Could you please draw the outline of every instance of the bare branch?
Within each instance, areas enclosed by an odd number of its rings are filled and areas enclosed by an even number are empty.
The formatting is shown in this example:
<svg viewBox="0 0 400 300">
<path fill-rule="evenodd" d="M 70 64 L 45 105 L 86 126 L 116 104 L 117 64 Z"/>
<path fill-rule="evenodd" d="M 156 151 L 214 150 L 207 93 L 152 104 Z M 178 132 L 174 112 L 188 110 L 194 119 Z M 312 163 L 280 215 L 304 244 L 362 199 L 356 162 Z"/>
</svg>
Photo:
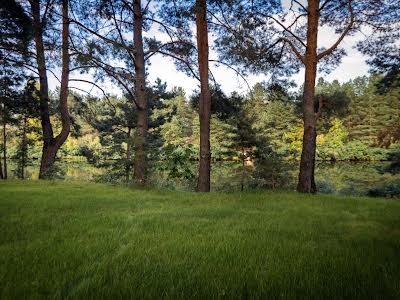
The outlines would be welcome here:
<svg viewBox="0 0 400 300">
<path fill-rule="evenodd" d="M 332 2 L 332 0 L 326 0 L 321 6 L 319 9 L 319 11 L 322 11 L 329 2 Z"/>
<path fill-rule="evenodd" d="M 199 81 L 200 81 L 200 79 L 194 71 L 189 62 L 185 59 L 175 55 L 174 54 L 162 51 L 158 51 L 157 53 L 159 53 L 163 55 L 171 57 L 185 64 L 188 68 L 194 77 Z"/>
<path fill-rule="evenodd" d="M 116 112 L 116 108 L 115 107 L 111 102 L 111 101 L 108 97 L 104 90 L 100 86 L 95 83 L 94 82 L 82 79 L 69 79 L 69 81 L 80 82 L 84 82 L 90 84 L 91 84 L 99 89 L 103 94 L 109 103 L 113 108 L 114 112 Z M 77 89 L 81 90 L 81 89 L 74 87 L 72 88 Z"/>
<path fill-rule="evenodd" d="M 37 66 L 32 65 L 24 62 L 15 60 L 8 57 L 6 57 L 3 59 L 14 63 L 17 64 L 21 65 L 33 72 L 37 74 L 38 74 L 38 72 L 31 69 L 37 69 Z M 61 82 L 57 75 L 50 69 L 45 70 L 49 72 L 56 78 L 56 80 L 59 82 Z"/>
<path fill-rule="evenodd" d="M 276 18 L 274 16 L 268 15 L 262 13 L 258 13 L 261 15 L 266 18 L 269 18 L 275 21 L 278 25 L 282 27 L 284 32 L 287 32 L 297 40 L 302 46 L 306 48 L 306 44 L 303 42 L 301 38 L 300 38 L 295 34 L 291 31 L 289 27 L 287 27 L 283 24 Z M 294 23 L 293 23 L 289 26 L 293 26 Z M 297 18 L 296 19 L 297 21 Z"/>
<path fill-rule="evenodd" d="M 296 47 L 293 43 L 292 41 L 287 38 L 281 38 L 281 40 L 283 40 L 286 44 L 287 42 L 299 60 L 304 64 L 305 64 L 305 59 L 304 57 Z"/>
<path fill-rule="evenodd" d="M 147 10 L 152 0 L 148 0 L 148 1 L 143 11 L 144 14 Z"/>
<path fill-rule="evenodd" d="M 163 23 L 162 22 L 152 18 L 148 17 L 143 17 L 144 20 L 148 20 L 160 25 L 161 26 L 162 26 L 168 35 L 171 41 L 173 41 L 173 36 L 171 32 L 171 29 Z"/>
<path fill-rule="evenodd" d="M 49 11 L 50 6 L 52 6 L 54 1 L 50 0 L 48 0 L 46 4 L 45 10 L 40 23 L 41 23 L 42 27 L 46 21 L 48 11 Z"/>
<path fill-rule="evenodd" d="M 110 1 L 110 2 L 112 10 L 112 14 L 115 26 L 115 29 L 116 27 L 118 33 L 121 40 L 121 43 L 125 48 L 129 48 L 126 44 L 120 29 L 116 19 L 114 6 L 113 4 L 113 0 Z M 130 57 L 133 62 L 135 60 L 133 54 L 132 55 L 131 51 L 127 51 Z"/>
<path fill-rule="evenodd" d="M 135 49 L 129 47 L 125 45 L 114 40 L 108 38 L 91 29 L 80 22 L 76 20 L 71 20 L 71 23 L 74 23 L 81 27 L 90 33 L 111 44 L 120 48 L 127 50 L 127 52 L 133 54 L 136 52 Z"/>
<path fill-rule="evenodd" d="M 301 7 L 304 11 L 308 11 L 307 8 L 298 1 L 296 0 L 292 0 L 292 2 L 294 2 Z"/>
<path fill-rule="evenodd" d="M 352 28 L 354 23 L 354 13 L 352 8 L 351 3 L 352 0 L 348 0 L 349 9 L 350 15 L 350 19 L 349 23 L 336 42 L 329 48 L 319 54 L 318 53 L 317 59 L 319 60 L 333 52 L 338 46 L 342 41 L 344 38 Z"/>
<path fill-rule="evenodd" d="M 154 49 L 151 49 L 144 54 L 145 58 L 145 60 L 147 60 L 156 53 L 160 51 L 163 48 L 170 45 L 179 44 L 183 44 L 188 45 L 196 49 L 197 49 L 191 42 L 187 41 L 173 41 L 171 42 L 170 42 L 163 44 L 160 46 Z"/>
<path fill-rule="evenodd" d="M 209 62 L 213 62 L 219 64 L 221 64 L 225 66 L 234 71 L 237 75 L 243 79 L 247 86 L 249 90 L 250 92 L 251 90 L 251 89 L 250 85 L 247 80 L 238 70 L 234 68 L 230 65 L 229 64 L 222 61 L 216 60 L 209 60 Z"/>
</svg>

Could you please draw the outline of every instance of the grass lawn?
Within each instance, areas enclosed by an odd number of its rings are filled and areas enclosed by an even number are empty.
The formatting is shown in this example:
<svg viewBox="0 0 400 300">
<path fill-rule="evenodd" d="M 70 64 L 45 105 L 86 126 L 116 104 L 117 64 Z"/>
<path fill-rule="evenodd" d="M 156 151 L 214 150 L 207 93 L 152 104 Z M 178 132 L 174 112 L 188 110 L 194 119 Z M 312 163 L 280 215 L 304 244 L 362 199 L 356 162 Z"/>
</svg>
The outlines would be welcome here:
<svg viewBox="0 0 400 300">
<path fill-rule="evenodd" d="M 0 299 L 45 298 L 134 298 L 138 299 L 149 298 L 251 298 L 388 299 L 400 299 L 400 201 L 368 198 L 350 198 L 322 195 L 313 196 L 282 192 L 224 193 L 199 194 L 153 190 L 140 190 L 102 185 L 81 183 L 12 181 L 0 183 Z"/>
</svg>

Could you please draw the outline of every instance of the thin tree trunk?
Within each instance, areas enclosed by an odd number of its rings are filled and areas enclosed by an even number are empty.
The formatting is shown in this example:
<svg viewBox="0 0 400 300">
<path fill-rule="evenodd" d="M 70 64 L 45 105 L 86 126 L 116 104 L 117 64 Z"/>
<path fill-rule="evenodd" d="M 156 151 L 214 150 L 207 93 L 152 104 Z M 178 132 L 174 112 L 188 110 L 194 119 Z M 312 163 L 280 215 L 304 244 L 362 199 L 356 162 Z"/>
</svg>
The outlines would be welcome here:
<svg viewBox="0 0 400 300">
<path fill-rule="evenodd" d="M 1 159 L 0 157 L 0 179 L 4 179 L 3 172 L 2 164 Z"/>
<path fill-rule="evenodd" d="M 241 184 L 241 191 L 244 191 L 244 185 L 245 169 L 245 154 L 244 147 L 242 147 L 242 167 Z"/>
<path fill-rule="evenodd" d="M 315 165 L 316 143 L 315 111 L 314 106 L 315 85 L 318 59 L 317 56 L 317 42 L 319 15 L 319 0 L 308 0 L 307 46 L 305 56 L 305 79 L 303 97 L 303 115 L 304 129 L 300 170 L 297 191 L 307 193 L 316 193 L 316 188 L 314 176 Z"/>
<path fill-rule="evenodd" d="M 3 179 L 7 179 L 8 175 L 7 174 L 7 140 L 6 123 L 4 119 L 3 128 L 3 144 L 4 148 L 3 149 L 3 164 L 4 168 Z"/>
<path fill-rule="evenodd" d="M 1 156 L 0 159 L 0 179 L 5 179 L 4 175 L 3 170 L 1 159 Z M 5 112 L 4 103 L 3 106 L 3 121 L 4 125 L 6 121 L 5 115 Z M 3 141 L 4 150 L 6 146 L 5 138 Z M 4 136 L 3 137 L 4 139 Z"/>
<path fill-rule="evenodd" d="M 126 158 L 126 182 L 128 183 L 130 179 L 130 174 L 131 170 L 130 170 L 131 152 L 131 132 L 132 128 L 130 127 L 128 127 L 127 137 L 127 141 Z"/>
<path fill-rule="evenodd" d="M 198 192 L 209 192 L 210 190 L 211 153 L 210 148 L 210 129 L 211 107 L 211 98 L 209 89 L 208 68 L 208 58 L 209 54 L 208 39 L 208 33 L 206 13 L 207 9 L 206 0 L 196 0 L 196 19 L 197 37 L 198 59 L 199 70 L 201 90 L 200 96 L 199 107 L 200 131 L 200 150 L 199 173 L 197 188 Z"/>
<path fill-rule="evenodd" d="M 36 48 L 36 53 L 40 86 L 39 90 L 41 122 L 43 135 L 43 146 L 39 176 L 40 180 L 46 178 L 47 173 L 54 163 L 58 151 L 68 137 L 70 130 L 70 120 L 67 102 L 68 92 L 69 68 L 69 51 L 68 53 L 69 33 L 68 4 L 68 0 L 62 0 L 62 69 L 60 93 L 59 106 L 62 124 L 62 130 L 58 136 L 54 138 L 52 125 L 50 121 L 48 90 L 48 83 L 43 38 L 43 29 L 44 23 L 40 16 L 40 1 L 32 1 L 31 6 L 34 25 L 34 32 Z"/>
<path fill-rule="evenodd" d="M 143 19 L 141 5 L 141 0 L 134 0 L 134 37 L 135 59 L 135 74 L 136 78 L 135 83 L 135 92 L 137 107 L 137 128 L 134 143 L 135 156 L 134 159 L 134 180 L 136 184 L 142 185 L 146 185 L 147 161 L 146 148 L 147 144 L 148 122 L 148 116 L 147 99 L 145 81 L 145 65 L 142 33 Z"/>
<path fill-rule="evenodd" d="M 27 120 L 26 116 L 24 116 L 23 131 L 22 141 L 21 166 L 21 173 L 20 175 L 21 179 L 24 179 L 24 175 L 26 162 L 27 150 L 26 129 L 27 125 Z"/>
</svg>

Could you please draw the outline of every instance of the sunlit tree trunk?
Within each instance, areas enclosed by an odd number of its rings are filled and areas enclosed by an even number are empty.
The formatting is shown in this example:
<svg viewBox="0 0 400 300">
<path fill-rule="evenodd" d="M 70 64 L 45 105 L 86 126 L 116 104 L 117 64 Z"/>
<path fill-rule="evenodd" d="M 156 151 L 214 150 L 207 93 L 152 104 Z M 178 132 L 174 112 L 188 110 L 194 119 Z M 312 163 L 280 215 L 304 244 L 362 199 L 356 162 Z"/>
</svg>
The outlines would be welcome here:
<svg viewBox="0 0 400 300">
<path fill-rule="evenodd" d="M 208 33 L 206 13 L 207 9 L 206 0 L 196 0 L 196 19 L 197 37 L 198 59 L 200 82 L 201 88 L 199 106 L 200 132 L 200 149 L 199 174 L 197 186 L 197 190 L 200 192 L 209 192 L 210 190 L 211 153 L 210 148 L 210 129 L 211 107 L 211 98 L 209 89 L 208 68 L 208 58 L 209 54 L 208 41 Z"/>
<path fill-rule="evenodd" d="M 147 161 L 147 155 L 146 155 L 148 127 L 148 114 L 147 99 L 145 81 L 145 66 L 142 31 L 143 19 L 141 5 L 141 0 L 134 0 L 134 37 L 135 59 L 135 74 L 136 78 L 135 83 L 135 94 L 137 106 L 137 123 L 136 134 L 134 140 L 134 148 L 135 152 L 134 163 L 134 180 L 136 184 L 142 185 L 146 185 Z"/>
<path fill-rule="evenodd" d="M 20 175 L 21 179 L 24 179 L 25 172 L 25 168 L 27 161 L 27 138 L 26 134 L 27 124 L 27 120 L 26 116 L 24 116 L 23 127 L 22 138 L 21 165 L 21 173 Z"/>
<path fill-rule="evenodd" d="M 31 5 L 34 28 L 34 36 L 36 48 L 36 57 L 38 68 L 40 88 L 39 93 L 41 122 L 43 138 L 43 144 L 41 162 L 39 176 L 40 179 L 46 178 L 46 174 L 54 164 L 57 153 L 59 149 L 66 140 L 70 132 L 70 119 L 67 102 L 68 92 L 69 70 L 69 30 L 68 7 L 68 0 L 62 0 L 62 69 L 60 93 L 59 106 L 62 125 L 62 129 L 59 135 L 54 138 L 52 125 L 50 121 L 48 90 L 48 83 L 43 37 L 43 29 L 44 23 L 40 15 L 40 1 L 32 1 Z"/>
<path fill-rule="evenodd" d="M 317 43 L 319 14 L 319 0 L 309 0 L 308 5 L 307 43 L 305 57 L 305 77 L 303 97 L 303 115 L 304 129 L 300 170 L 297 190 L 300 192 L 312 193 L 316 192 L 316 186 L 314 176 L 316 148 L 316 129 L 315 125 L 316 121 L 314 105 L 315 87 L 318 60 L 317 53 Z"/>
</svg>

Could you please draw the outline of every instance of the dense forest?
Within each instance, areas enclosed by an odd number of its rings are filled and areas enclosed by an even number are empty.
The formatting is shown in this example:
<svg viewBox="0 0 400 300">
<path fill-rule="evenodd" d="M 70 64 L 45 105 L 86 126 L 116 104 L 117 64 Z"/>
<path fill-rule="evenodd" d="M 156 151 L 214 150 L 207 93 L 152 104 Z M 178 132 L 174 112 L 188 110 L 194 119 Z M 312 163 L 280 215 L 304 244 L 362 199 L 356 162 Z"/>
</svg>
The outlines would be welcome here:
<svg viewBox="0 0 400 300">
<path fill-rule="evenodd" d="M 318 179 L 320 163 L 361 162 L 389 162 L 376 168 L 374 174 L 384 174 L 377 186 L 370 186 L 363 192 L 373 195 L 400 196 L 399 166 L 400 157 L 399 10 L 394 1 L 325 0 L 291 1 L 245 1 L 228 0 L 197 1 L 76 1 L 72 0 L 22 1 L 5 0 L 1 5 L 0 79 L 1 83 L 0 99 L 1 151 L 0 178 L 59 179 L 66 177 L 63 161 L 86 160 L 96 171 L 93 180 L 117 183 L 160 186 L 199 191 L 264 188 L 279 189 L 296 189 L 300 192 L 330 191 L 330 181 Z M 369 33 L 357 43 L 357 49 L 368 57 L 371 73 L 345 82 L 325 80 L 320 74 L 328 73 L 338 66 L 345 55 L 342 40 L 359 32 Z M 173 87 L 159 79 L 153 83 L 148 80 L 148 66 L 153 55 L 160 55 L 174 60 L 177 69 L 170 70 L 172 76 L 177 70 L 198 81 L 198 89 L 191 95 L 181 87 Z M 210 69 L 210 64 L 217 64 L 229 69 L 245 82 L 248 74 L 266 74 L 269 79 L 248 87 L 247 92 L 225 93 Z M 319 46 L 317 36 L 322 27 L 333 30 L 328 47 Z M 304 67 L 305 73 L 304 85 L 296 86 L 290 77 Z M 57 78 L 57 88 L 50 90 L 49 77 Z M 218 59 L 210 59 L 210 49 L 218 55 Z M 352 181 L 348 180 L 345 190 L 351 189 Z M 116 88 L 112 91 L 106 90 L 109 83 Z M 354 166 L 341 172 L 351 172 Z"/>
</svg>

